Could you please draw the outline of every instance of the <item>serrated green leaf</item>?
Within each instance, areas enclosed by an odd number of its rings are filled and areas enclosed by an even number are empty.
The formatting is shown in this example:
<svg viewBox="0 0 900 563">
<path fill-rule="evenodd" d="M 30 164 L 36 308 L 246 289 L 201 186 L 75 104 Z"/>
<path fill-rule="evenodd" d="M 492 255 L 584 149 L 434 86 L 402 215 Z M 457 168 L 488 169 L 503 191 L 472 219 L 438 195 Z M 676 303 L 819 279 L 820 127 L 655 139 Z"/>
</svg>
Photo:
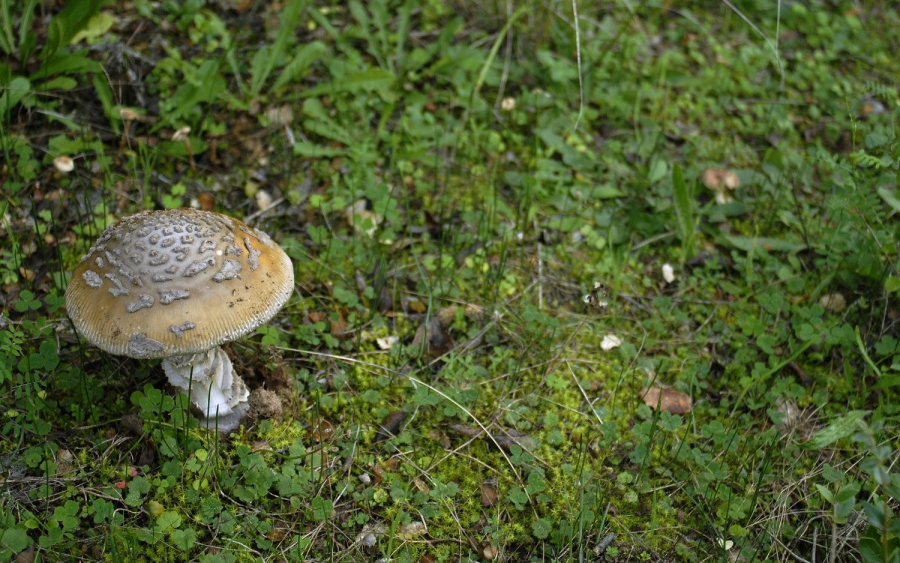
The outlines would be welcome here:
<svg viewBox="0 0 900 563">
<path fill-rule="evenodd" d="M 532 522 L 533 535 L 539 539 L 545 539 L 549 536 L 552 529 L 552 525 L 550 521 L 546 518 L 540 518 Z"/>
<path fill-rule="evenodd" d="M 175 530 L 172 534 L 172 540 L 174 545 L 179 549 L 183 551 L 189 550 L 197 542 L 197 534 L 193 529 L 189 528 L 184 530 Z"/>
<path fill-rule="evenodd" d="M 290 82 L 302 77 L 313 63 L 320 58 L 327 49 L 326 45 L 320 41 L 314 41 L 310 43 L 300 46 L 295 53 L 291 62 L 286 65 L 272 87 L 274 90 L 282 87 Z"/>
</svg>

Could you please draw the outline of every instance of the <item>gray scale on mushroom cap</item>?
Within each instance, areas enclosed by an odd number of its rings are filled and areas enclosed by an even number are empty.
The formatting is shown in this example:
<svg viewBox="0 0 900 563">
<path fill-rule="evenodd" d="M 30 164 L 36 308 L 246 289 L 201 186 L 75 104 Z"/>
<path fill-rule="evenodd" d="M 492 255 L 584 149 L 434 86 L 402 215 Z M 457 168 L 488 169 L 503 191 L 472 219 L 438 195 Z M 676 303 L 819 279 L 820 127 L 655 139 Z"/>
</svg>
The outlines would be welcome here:
<svg viewBox="0 0 900 563">
<path fill-rule="evenodd" d="M 211 278 L 220 284 L 223 281 L 242 277 L 239 275 L 242 268 L 239 262 L 235 260 L 227 259 L 221 269 Z"/>
<path fill-rule="evenodd" d="M 98 288 L 102 286 L 102 278 L 95 272 L 91 270 L 86 270 L 82 275 L 83 278 L 88 286 L 92 288 Z"/>
<path fill-rule="evenodd" d="M 127 305 L 126 309 L 128 313 L 134 313 L 142 309 L 149 308 L 154 304 L 154 299 L 152 296 L 145 294 L 141 294 L 139 297 L 137 302 L 134 302 Z"/>
<path fill-rule="evenodd" d="M 108 273 L 103 276 L 110 280 L 115 286 L 114 288 L 110 288 L 109 291 L 114 297 L 120 297 L 124 295 L 128 295 L 130 291 L 124 287 L 122 283 L 113 273 Z"/>
<path fill-rule="evenodd" d="M 245 237 L 244 242 L 245 246 L 249 253 L 248 259 L 248 263 L 250 266 L 251 271 L 256 271 L 259 265 L 259 257 L 262 252 L 253 248 L 249 237 Z"/>
<path fill-rule="evenodd" d="M 159 290 L 158 292 L 160 296 L 160 303 L 164 305 L 168 305 L 177 300 L 188 299 L 190 296 L 190 290 L 171 289 L 169 290 Z"/>
<path fill-rule="evenodd" d="M 170 325 L 169 329 L 177 338 L 181 339 L 186 331 L 194 329 L 197 326 L 192 322 L 188 321 L 180 325 Z"/>
<path fill-rule="evenodd" d="M 80 315 L 84 320 L 75 321 L 77 330 L 96 345 L 111 353 L 145 357 L 165 357 L 173 354 L 192 354 L 240 337 L 270 319 L 290 296 L 293 289 L 293 274 L 289 259 L 278 246 L 267 247 L 271 240 L 265 233 L 219 214 L 196 210 L 179 209 L 141 213 L 124 219 L 107 228 L 83 260 L 92 259 L 75 269 L 70 290 L 79 289 L 76 295 L 66 294 L 70 315 Z M 166 237 L 167 232 L 176 242 L 165 247 L 160 244 Z M 140 268 L 130 269 L 136 258 L 141 259 Z M 240 231 L 242 241 L 235 244 L 235 231 Z M 152 305 L 143 295 L 156 298 Z M 263 297 L 263 304 L 255 300 L 257 296 Z M 244 248 L 249 254 L 244 264 Z M 139 296 L 133 288 L 141 287 Z"/>
</svg>

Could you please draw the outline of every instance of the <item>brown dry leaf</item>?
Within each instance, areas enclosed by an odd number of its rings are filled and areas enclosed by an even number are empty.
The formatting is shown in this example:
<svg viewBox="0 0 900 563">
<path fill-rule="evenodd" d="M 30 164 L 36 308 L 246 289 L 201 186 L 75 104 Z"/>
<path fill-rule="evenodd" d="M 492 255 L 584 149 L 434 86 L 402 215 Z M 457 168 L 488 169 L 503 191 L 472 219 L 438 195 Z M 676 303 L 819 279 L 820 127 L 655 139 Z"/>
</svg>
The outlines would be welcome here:
<svg viewBox="0 0 900 563">
<path fill-rule="evenodd" d="M 284 528 L 273 528 L 264 536 L 269 540 L 276 543 L 282 541 L 287 535 L 288 530 Z"/>
<path fill-rule="evenodd" d="M 391 413 L 384 418 L 379 427 L 379 431 L 376 436 L 375 441 L 377 443 L 388 439 L 397 435 L 403 422 L 407 417 L 409 413 L 397 410 Z"/>
<path fill-rule="evenodd" d="M 319 419 L 313 423 L 308 432 L 308 437 L 317 443 L 329 440 L 334 436 L 335 430 L 335 425 L 325 419 Z"/>
<path fill-rule="evenodd" d="M 454 305 L 442 308 L 439 312 L 438 315 L 444 325 L 448 325 L 454 321 L 458 310 L 461 306 Z M 483 314 L 483 307 L 473 303 L 468 303 L 463 306 L 462 307 L 464 315 L 467 317 L 474 317 Z"/>
<path fill-rule="evenodd" d="M 268 441 L 260 440 L 262 441 L 255 441 L 251 443 L 251 452 L 261 452 L 272 451 L 272 447 Z"/>
<path fill-rule="evenodd" d="M 440 443 L 441 447 L 445 449 L 450 449 L 451 445 L 450 440 L 444 432 L 437 430 L 432 429 L 428 433 L 428 437 L 432 440 Z"/>
<path fill-rule="evenodd" d="M 452 338 L 445 331 L 444 326 L 439 316 L 433 316 L 421 324 L 417 330 L 411 345 L 414 347 L 422 345 L 425 341 L 427 336 L 427 350 L 431 358 L 436 358 L 442 355 L 451 349 L 453 345 Z"/>
<path fill-rule="evenodd" d="M 418 563 L 436 563 L 437 559 L 435 555 L 428 553 L 429 554 L 424 554 L 419 558 Z"/>
<path fill-rule="evenodd" d="M 651 409 L 656 410 L 658 405 L 660 410 L 674 414 L 685 414 L 691 412 L 692 406 L 690 397 L 686 394 L 669 389 L 665 389 L 655 386 L 650 388 L 646 388 L 641 391 L 640 395 L 646 405 L 648 405 Z"/>
<path fill-rule="evenodd" d="M 32 563 L 35 557 L 35 544 L 31 544 L 27 549 L 19 553 L 16 558 L 16 563 Z"/>
<path fill-rule="evenodd" d="M 331 335 L 337 338 L 347 338 L 351 336 L 347 331 L 347 323 L 342 313 L 338 311 L 336 320 L 333 316 L 329 317 Z"/>
<path fill-rule="evenodd" d="M 311 311 L 308 315 L 310 321 L 314 323 L 325 321 L 327 319 L 327 315 L 323 312 L 319 311 Z"/>
<path fill-rule="evenodd" d="M 498 492 L 498 480 L 495 476 L 484 481 L 481 485 L 481 503 L 483 507 L 492 507 L 497 503 L 499 495 Z"/>
</svg>

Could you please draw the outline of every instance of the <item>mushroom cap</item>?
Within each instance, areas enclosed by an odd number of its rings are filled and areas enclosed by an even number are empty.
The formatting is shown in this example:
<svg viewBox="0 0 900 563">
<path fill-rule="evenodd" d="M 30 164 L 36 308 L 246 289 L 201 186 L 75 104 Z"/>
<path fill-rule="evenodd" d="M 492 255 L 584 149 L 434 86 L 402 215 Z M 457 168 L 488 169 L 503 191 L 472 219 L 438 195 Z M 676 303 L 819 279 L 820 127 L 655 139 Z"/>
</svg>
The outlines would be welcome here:
<svg viewBox="0 0 900 563">
<path fill-rule="evenodd" d="M 140 213 L 121 220 L 107 228 L 74 271 L 65 295 L 68 313 L 77 330 L 91 343 L 112 354 L 141 358 L 160 358 L 201 352 L 245 335 L 273 317 L 293 292 L 293 266 L 285 252 L 264 233 L 239 221 L 218 213 L 191 209 L 173 209 Z"/>
</svg>

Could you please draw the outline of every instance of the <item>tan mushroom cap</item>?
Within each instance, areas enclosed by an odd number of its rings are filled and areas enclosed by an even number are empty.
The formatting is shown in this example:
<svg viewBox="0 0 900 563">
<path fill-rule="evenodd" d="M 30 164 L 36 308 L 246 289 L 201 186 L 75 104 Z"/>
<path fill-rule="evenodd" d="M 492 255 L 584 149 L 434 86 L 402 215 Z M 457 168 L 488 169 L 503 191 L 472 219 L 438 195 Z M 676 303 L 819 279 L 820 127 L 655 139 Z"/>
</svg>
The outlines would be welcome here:
<svg viewBox="0 0 900 563">
<path fill-rule="evenodd" d="M 293 269 L 289 256 L 264 233 L 222 214 L 192 209 L 174 209 L 140 213 L 123 219 L 107 228 L 74 271 L 66 293 L 68 314 L 79 332 L 91 343 L 112 354 L 143 358 L 160 358 L 201 352 L 245 335 L 273 317 L 293 292 Z"/>
</svg>

